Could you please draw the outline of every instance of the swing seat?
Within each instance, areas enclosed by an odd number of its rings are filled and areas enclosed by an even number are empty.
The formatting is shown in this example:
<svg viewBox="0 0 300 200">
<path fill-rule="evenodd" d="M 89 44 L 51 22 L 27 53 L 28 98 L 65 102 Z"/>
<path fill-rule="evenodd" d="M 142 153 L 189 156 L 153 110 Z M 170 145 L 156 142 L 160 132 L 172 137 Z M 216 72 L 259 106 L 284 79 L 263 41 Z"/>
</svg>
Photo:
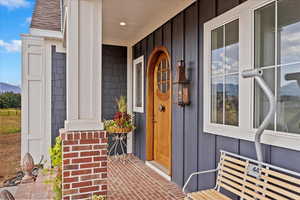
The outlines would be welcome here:
<svg viewBox="0 0 300 200">
<path fill-rule="evenodd" d="M 221 188 L 228 191 L 236 196 L 246 200 L 291 200 L 289 199 L 300 200 L 300 173 L 292 171 L 272 165 L 264 163 L 231 153 L 225 151 L 221 151 L 220 161 L 217 169 L 200 172 L 196 172 L 191 174 L 183 189 L 184 192 L 190 181 L 193 176 L 209 173 L 217 172 L 216 187 L 213 189 L 196 192 L 187 194 L 186 200 L 228 200 L 232 199 L 219 192 Z"/>
<path fill-rule="evenodd" d="M 198 199 L 201 200 L 231 200 L 231 199 L 217 191 L 213 189 L 209 189 L 211 190 L 206 190 L 198 192 L 188 194 L 188 198 L 185 199 L 187 200 L 191 199 L 198 200 Z"/>
</svg>

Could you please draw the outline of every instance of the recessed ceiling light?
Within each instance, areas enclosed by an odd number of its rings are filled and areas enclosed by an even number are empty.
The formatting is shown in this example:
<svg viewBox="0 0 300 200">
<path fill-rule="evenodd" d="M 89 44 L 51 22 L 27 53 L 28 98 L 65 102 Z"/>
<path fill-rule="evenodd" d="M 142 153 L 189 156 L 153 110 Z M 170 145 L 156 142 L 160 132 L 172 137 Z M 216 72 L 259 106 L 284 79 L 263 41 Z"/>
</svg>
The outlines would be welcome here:
<svg viewBox="0 0 300 200">
<path fill-rule="evenodd" d="M 120 22 L 120 26 L 126 26 L 127 25 L 126 22 Z"/>
</svg>

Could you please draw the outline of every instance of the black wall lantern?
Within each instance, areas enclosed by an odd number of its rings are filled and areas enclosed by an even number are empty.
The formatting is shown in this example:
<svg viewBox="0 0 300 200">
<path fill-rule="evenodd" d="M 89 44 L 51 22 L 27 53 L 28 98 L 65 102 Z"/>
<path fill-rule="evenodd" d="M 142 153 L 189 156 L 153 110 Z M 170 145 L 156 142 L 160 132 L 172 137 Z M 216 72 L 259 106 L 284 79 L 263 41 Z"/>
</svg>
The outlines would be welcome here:
<svg viewBox="0 0 300 200">
<path fill-rule="evenodd" d="M 177 100 L 176 100 L 178 105 L 183 107 L 190 104 L 189 91 L 189 89 L 190 81 L 186 79 L 185 65 L 183 60 L 179 60 L 177 64 L 177 78 L 176 82 L 172 83 L 176 86 L 177 86 Z M 173 91 L 176 92 L 176 89 Z"/>
</svg>

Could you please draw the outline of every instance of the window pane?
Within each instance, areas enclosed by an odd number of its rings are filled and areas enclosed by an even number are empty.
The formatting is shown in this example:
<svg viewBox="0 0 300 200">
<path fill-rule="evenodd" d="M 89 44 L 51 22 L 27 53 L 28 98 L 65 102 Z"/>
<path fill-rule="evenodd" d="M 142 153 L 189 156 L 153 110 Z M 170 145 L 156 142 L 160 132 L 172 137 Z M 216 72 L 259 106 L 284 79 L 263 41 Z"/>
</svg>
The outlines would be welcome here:
<svg viewBox="0 0 300 200">
<path fill-rule="evenodd" d="M 239 115 L 239 75 L 237 74 L 235 75 L 226 76 L 225 81 L 225 124 L 227 125 L 231 125 L 238 126 L 239 122 L 238 123 Z"/>
<path fill-rule="evenodd" d="M 291 63 L 300 61 L 300 14 L 299 10 L 300 6 L 300 0 L 282 0 L 278 2 L 278 48 L 279 46 L 278 55 L 278 63 L 283 64 Z"/>
<path fill-rule="evenodd" d="M 255 82 L 255 110 L 254 117 L 255 115 L 254 126 L 256 128 L 258 128 L 265 118 L 269 110 L 269 102 L 266 96 L 258 84 Z M 263 71 L 263 78 L 266 82 L 273 92 L 275 95 L 275 72 L 274 68 L 270 69 L 267 69 Z M 269 125 L 268 129 L 270 130 L 274 130 L 274 119 L 273 122 Z"/>
<path fill-rule="evenodd" d="M 221 27 L 216 29 L 212 31 L 212 61 L 211 59 L 212 67 L 212 74 L 219 74 L 224 73 L 223 67 L 224 59 L 224 40 L 223 36 L 224 36 L 223 26 Z"/>
<path fill-rule="evenodd" d="M 142 107 L 142 89 L 143 91 L 142 84 L 142 78 L 143 74 L 142 69 L 142 63 L 138 63 L 136 66 L 136 72 L 135 89 L 136 89 L 135 94 L 136 94 L 135 99 L 136 97 L 135 101 L 136 105 L 134 106 L 138 107 Z"/>
<path fill-rule="evenodd" d="M 238 72 L 239 70 L 239 21 L 237 20 L 234 21 L 225 25 L 225 67 L 226 73 Z"/>
<path fill-rule="evenodd" d="M 214 123 L 223 124 L 223 84 L 223 76 L 219 77 L 216 77 L 212 78 L 212 83 L 211 87 L 212 91 L 211 108 L 211 122 Z"/>
<path fill-rule="evenodd" d="M 168 76 L 168 71 L 164 71 L 163 73 L 162 71 L 162 80 L 165 81 L 167 80 Z"/>
<path fill-rule="evenodd" d="M 267 66 L 271 66 L 275 65 L 275 3 L 272 3 L 255 11 L 255 67 L 259 68 L 262 67 Z"/>
<path fill-rule="evenodd" d="M 278 81 L 279 85 L 278 87 L 277 120 L 277 130 L 280 131 L 294 133 L 300 133 L 300 65 L 289 65 L 291 66 L 286 66 L 278 68 Z"/>
</svg>

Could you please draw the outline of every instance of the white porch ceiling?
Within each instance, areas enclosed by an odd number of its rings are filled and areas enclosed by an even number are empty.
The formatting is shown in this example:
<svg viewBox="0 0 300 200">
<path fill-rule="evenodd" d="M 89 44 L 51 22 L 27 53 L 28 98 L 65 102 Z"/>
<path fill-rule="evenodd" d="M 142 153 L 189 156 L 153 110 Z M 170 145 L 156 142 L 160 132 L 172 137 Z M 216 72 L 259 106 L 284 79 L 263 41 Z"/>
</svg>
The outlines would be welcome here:
<svg viewBox="0 0 300 200">
<path fill-rule="evenodd" d="M 188 6 L 192 4 L 196 0 L 103 0 L 103 43 L 107 44 L 128 46 L 134 44 L 152 32 Z M 120 26 L 120 22 L 125 22 L 128 24 L 125 26 Z"/>
</svg>

